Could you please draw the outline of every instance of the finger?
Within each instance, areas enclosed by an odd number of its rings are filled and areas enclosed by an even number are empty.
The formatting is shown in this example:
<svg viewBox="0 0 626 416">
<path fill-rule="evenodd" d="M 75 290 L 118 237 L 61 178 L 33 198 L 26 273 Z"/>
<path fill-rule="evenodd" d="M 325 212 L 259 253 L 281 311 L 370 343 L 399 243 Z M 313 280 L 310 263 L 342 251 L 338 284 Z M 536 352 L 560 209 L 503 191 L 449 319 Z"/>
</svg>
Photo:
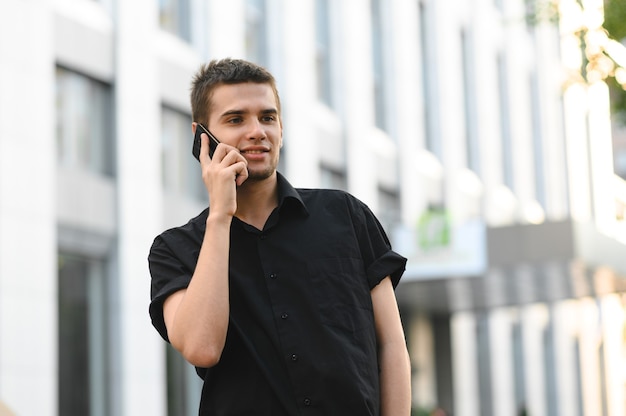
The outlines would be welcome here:
<svg viewBox="0 0 626 416">
<path fill-rule="evenodd" d="M 230 165 L 236 161 L 236 159 L 233 159 L 233 155 L 229 156 L 231 153 L 235 154 L 239 154 L 237 149 L 229 145 L 220 142 L 220 143 L 216 145 L 213 155 L 211 159 L 217 162 L 221 163 L 226 162 L 226 165 Z M 208 152 L 208 147 L 211 143 L 207 135 L 207 150 Z"/>
<path fill-rule="evenodd" d="M 208 155 L 209 142 L 209 138 L 207 134 L 202 132 L 201 137 L 200 160 L 202 164 L 207 157 L 211 158 Z"/>
<path fill-rule="evenodd" d="M 221 142 L 217 147 L 212 158 L 216 161 L 220 162 L 221 165 L 226 166 L 230 166 L 241 162 L 247 165 L 247 161 L 237 148 L 225 144 Z"/>
<path fill-rule="evenodd" d="M 247 167 L 247 163 L 241 162 L 240 162 L 236 164 L 236 174 L 235 181 L 237 186 L 241 186 L 247 179 L 249 174 L 248 171 Z"/>
</svg>

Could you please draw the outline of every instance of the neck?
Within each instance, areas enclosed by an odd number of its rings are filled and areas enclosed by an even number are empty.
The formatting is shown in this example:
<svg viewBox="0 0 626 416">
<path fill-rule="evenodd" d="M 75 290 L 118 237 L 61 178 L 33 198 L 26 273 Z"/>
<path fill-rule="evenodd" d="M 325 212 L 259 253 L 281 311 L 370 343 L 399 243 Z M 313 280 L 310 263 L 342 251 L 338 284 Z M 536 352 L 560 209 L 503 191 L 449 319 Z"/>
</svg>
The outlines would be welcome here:
<svg viewBox="0 0 626 416">
<path fill-rule="evenodd" d="M 260 181 L 253 180 L 244 182 L 237 190 L 237 209 L 235 216 L 241 220 L 262 230 L 268 217 L 278 204 L 277 177 L 275 172 L 271 177 Z"/>
</svg>

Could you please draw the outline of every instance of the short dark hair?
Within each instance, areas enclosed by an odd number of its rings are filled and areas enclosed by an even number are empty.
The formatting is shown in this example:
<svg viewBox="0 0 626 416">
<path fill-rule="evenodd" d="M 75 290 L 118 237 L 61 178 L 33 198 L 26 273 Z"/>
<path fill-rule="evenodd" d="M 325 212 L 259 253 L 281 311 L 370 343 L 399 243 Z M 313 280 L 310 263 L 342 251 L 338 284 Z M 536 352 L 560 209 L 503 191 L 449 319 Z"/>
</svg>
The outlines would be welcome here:
<svg viewBox="0 0 626 416">
<path fill-rule="evenodd" d="M 202 65 L 196 73 L 192 80 L 191 101 L 192 117 L 194 121 L 207 125 L 213 92 L 219 85 L 237 84 L 249 82 L 253 83 L 268 84 L 272 89 L 276 99 L 279 116 L 281 109 L 280 100 L 274 76 L 268 70 L 263 67 L 248 61 L 240 59 L 225 58 L 218 60 L 213 60 L 206 64 Z"/>
</svg>

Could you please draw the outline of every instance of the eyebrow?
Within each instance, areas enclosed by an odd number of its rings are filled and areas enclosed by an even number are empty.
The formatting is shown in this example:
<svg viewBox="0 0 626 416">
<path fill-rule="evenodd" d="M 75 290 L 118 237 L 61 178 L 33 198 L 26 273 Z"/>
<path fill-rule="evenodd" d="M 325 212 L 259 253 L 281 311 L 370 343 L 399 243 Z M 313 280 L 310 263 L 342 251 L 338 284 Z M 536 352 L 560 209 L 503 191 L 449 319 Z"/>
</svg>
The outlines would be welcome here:
<svg viewBox="0 0 626 416">
<path fill-rule="evenodd" d="M 248 113 L 248 111 L 243 110 L 239 110 L 233 109 L 235 110 L 229 110 L 221 114 L 220 118 L 227 117 L 233 115 L 242 115 Z M 268 109 L 261 110 L 261 114 L 265 115 L 270 114 L 277 115 L 279 111 L 275 108 L 266 108 Z"/>
</svg>

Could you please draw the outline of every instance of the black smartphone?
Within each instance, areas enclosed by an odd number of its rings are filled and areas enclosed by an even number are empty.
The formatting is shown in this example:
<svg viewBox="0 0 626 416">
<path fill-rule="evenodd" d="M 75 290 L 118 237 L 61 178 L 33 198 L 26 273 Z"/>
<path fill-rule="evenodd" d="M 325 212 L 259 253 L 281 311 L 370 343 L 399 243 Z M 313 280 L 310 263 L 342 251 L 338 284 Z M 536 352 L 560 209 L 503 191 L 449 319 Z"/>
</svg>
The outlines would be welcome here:
<svg viewBox="0 0 626 416">
<path fill-rule="evenodd" d="M 208 129 L 201 124 L 197 123 L 193 144 L 192 151 L 193 156 L 199 161 L 199 158 L 201 146 L 201 134 L 206 133 L 209 138 L 209 155 L 211 159 L 217 146 L 220 142 Z"/>
</svg>

